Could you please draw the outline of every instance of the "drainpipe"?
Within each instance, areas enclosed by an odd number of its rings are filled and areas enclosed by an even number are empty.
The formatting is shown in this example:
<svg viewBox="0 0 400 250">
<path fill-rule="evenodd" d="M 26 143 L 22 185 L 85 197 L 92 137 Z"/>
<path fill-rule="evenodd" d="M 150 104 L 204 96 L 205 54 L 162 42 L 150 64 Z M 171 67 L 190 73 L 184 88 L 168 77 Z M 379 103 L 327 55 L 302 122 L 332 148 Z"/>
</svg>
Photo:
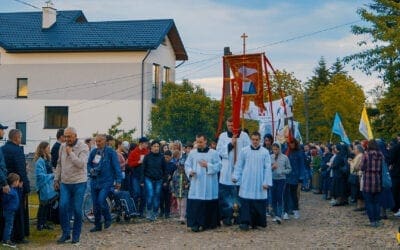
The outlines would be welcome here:
<svg viewBox="0 0 400 250">
<path fill-rule="evenodd" d="M 181 63 L 176 66 L 175 65 L 175 69 L 179 67 L 185 63 L 187 61 L 182 61 Z"/>
<path fill-rule="evenodd" d="M 143 137 L 144 131 L 144 79 L 144 65 L 145 61 L 149 55 L 151 51 L 151 50 L 152 49 L 148 50 L 145 56 L 142 61 L 141 66 L 141 86 L 141 137 Z"/>
</svg>

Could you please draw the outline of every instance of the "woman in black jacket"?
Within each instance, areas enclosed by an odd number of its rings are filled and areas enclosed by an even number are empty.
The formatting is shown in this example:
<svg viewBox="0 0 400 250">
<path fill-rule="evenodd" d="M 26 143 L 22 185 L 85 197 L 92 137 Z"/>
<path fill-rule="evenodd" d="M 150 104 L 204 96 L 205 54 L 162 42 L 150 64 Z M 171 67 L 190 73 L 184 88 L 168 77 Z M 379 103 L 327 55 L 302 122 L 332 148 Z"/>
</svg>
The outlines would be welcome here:
<svg viewBox="0 0 400 250">
<path fill-rule="evenodd" d="M 143 165 L 141 177 L 141 182 L 145 187 L 146 192 L 147 208 L 147 214 L 146 218 L 152 221 L 156 220 L 159 208 L 160 202 L 160 197 L 162 185 L 166 182 L 166 176 L 165 172 L 166 167 L 166 163 L 163 156 L 160 152 L 160 143 L 157 141 L 153 141 L 151 144 L 151 150 L 149 154 L 145 156 L 142 166 Z"/>
<path fill-rule="evenodd" d="M 349 173 L 349 166 L 347 156 L 348 158 L 348 151 L 345 145 L 338 143 L 336 146 L 337 154 L 333 161 L 332 165 L 333 175 L 333 186 L 332 191 L 333 191 L 332 195 L 335 200 L 336 201 L 331 205 L 335 206 L 340 206 L 348 204 L 347 197 L 347 177 Z"/>
</svg>

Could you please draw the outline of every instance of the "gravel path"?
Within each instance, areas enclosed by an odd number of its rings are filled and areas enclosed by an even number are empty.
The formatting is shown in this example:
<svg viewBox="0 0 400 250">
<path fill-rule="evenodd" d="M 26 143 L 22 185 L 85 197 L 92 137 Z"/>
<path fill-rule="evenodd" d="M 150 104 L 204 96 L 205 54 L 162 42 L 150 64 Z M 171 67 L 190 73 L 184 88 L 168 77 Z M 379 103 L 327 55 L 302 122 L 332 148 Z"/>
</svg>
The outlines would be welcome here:
<svg viewBox="0 0 400 250">
<path fill-rule="evenodd" d="M 56 239 L 49 239 L 49 244 L 40 246 L 33 243 L 23 246 L 22 250 L 35 248 L 48 249 L 135 249 L 141 248 L 156 249 L 219 249 L 223 248 L 244 249 L 306 249 L 335 248 L 370 249 L 400 249 L 395 238 L 398 226 L 400 226 L 400 219 L 393 217 L 391 212 L 388 220 L 384 220 L 384 225 L 377 229 L 364 226 L 368 221 L 367 217 L 360 212 L 352 212 L 353 206 L 337 207 L 331 207 L 327 201 L 322 200 L 321 196 L 302 192 L 300 202 L 301 218 L 297 220 L 293 219 L 286 221 L 281 225 L 274 224 L 268 216 L 268 228 L 252 230 L 245 232 L 238 230 L 237 226 L 229 227 L 221 227 L 215 230 L 193 233 L 184 225 L 180 225 L 175 219 L 161 219 L 153 223 L 142 220 L 137 220 L 128 224 L 115 224 L 109 229 L 96 233 L 88 233 L 92 225 L 85 223 L 80 243 L 77 247 L 70 244 L 59 245 L 55 243 Z"/>
</svg>

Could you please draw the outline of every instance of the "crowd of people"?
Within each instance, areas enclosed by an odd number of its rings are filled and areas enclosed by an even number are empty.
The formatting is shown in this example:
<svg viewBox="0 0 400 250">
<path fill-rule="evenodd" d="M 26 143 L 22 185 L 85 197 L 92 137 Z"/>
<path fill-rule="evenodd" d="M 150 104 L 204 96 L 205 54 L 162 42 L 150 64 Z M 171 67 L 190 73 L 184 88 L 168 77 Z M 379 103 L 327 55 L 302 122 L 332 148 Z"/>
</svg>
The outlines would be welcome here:
<svg viewBox="0 0 400 250">
<path fill-rule="evenodd" d="M 187 225 L 193 233 L 215 228 L 222 224 L 226 226 L 238 225 L 241 230 L 267 226 L 267 216 L 271 216 L 273 222 L 279 225 L 285 220 L 300 218 L 299 191 L 311 191 L 329 201 L 332 206 L 356 205 L 354 211 L 366 211 L 369 221 L 368 225 L 375 228 L 381 226 L 381 220 L 387 218 L 386 210 L 390 209 L 400 218 L 400 136 L 388 145 L 382 140 L 357 141 L 350 145 L 339 143 L 334 145 L 328 144 L 309 143 L 302 145 L 289 135 L 284 144 L 275 141 L 270 133 L 262 136 L 257 132 L 233 131 L 233 122 L 230 117 L 226 122 L 227 130 L 220 135 L 216 143 L 209 143 L 205 134 L 197 134 L 195 140 L 182 145 L 179 141 L 168 143 L 143 137 L 138 140 L 137 144 L 126 141 L 117 141 L 109 135 L 101 134 L 83 141 L 79 140 L 77 130 L 72 127 L 58 130 L 56 143 L 51 147 L 48 141 L 40 142 L 34 156 L 36 188 L 39 200 L 36 229 L 40 231 L 53 229 L 48 222 L 50 212 L 55 202 L 59 204 L 58 218 L 63 232 L 57 242 L 61 244 L 68 242 L 74 244 L 80 241 L 83 217 L 82 209 L 85 192 L 90 192 L 93 204 L 94 226 L 89 232 L 95 233 L 111 227 L 112 221 L 107 198 L 111 192 L 126 191 L 134 202 L 137 216 L 153 222 L 161 217 L 168 219 L 173 211 L 177 211 L 179 223 Z M 21 143 L 21 130 L 10 129 L 7 141 L 0 151 L 0 175 L 2 216 L 0 226 L 3 245 L 14 247 L 16 243 L 26 243 L 29 233 L 28 195 L 31 191 L 27 173 L 25 157 Z M 2 140 L 7 127 L 0 124 L 0 137 Z"/>
<path fill-rule="evenodd" d="M 309 191 L 312 189 L 315 194 L 322 194 L 324 199 L 328 200 L 332 206 L 343 206 L 351 204 L 355 205 L 354 211 L 359 212 L 366 211 L 369 221 L 368 226 L 376 228 L 382 226 L 382 220 L 388 219 L 387 212 L 390 209 L 396 217 L 400 217 L 400 134 L 388 144 L 383 139 L 375 139 L 359 141 L 355 141 L 350 145 L 343 144 L 339 143 L 334 145 L 320 145 L 311 143 L 304 146 L 306 161 L 306 167 L 310 170 L 304 186 L 303 184 L 304 191 Z"/>
</svg>

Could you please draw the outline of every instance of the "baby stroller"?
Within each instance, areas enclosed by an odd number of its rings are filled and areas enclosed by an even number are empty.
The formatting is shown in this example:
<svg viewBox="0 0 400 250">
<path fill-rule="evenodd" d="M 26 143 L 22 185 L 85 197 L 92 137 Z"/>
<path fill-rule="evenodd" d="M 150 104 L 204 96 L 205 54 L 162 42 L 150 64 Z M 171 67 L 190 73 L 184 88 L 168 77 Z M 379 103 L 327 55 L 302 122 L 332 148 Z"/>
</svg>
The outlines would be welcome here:
<svg viewBox="0 0 400 250">
<path fill-rule="evenodd" d="M 122 217 L 125 221 L 129 222 L 131 218 L 135 217 L 139 215 L 136 205 L 131 197 L 129 191 L 115 190 L 110 193 L 110 197 L 114 202 L 113 211 L 116 215 L 116 221 L 120 223 Z"/>
</svg>

